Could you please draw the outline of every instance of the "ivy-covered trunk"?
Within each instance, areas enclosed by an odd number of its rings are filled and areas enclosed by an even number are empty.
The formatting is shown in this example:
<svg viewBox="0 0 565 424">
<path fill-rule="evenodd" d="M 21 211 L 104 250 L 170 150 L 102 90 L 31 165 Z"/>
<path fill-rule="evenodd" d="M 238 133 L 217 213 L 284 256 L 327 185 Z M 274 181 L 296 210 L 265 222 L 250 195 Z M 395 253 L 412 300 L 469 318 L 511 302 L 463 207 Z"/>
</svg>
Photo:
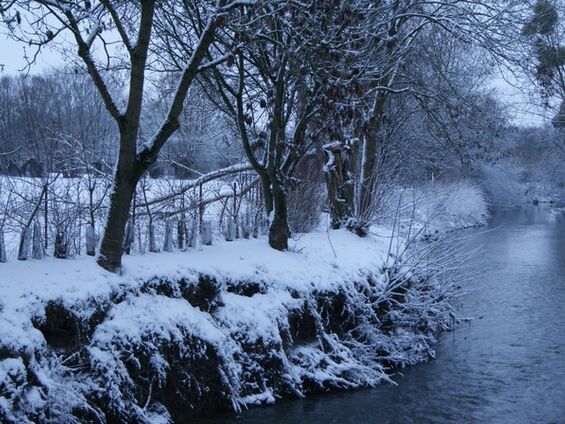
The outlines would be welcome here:
<svg viewBox="0 0 565 424">
<path fill-rule="evenodd" d="M 331 228 L 338 229 L 347 224 L 353 218 L 354 210 L 355 180 L 354 182 L 353 170 L 355 154 L 355 144 L 347 140 L 342 142 L 336 142 L 325 145 L 324 150 L 327 157 L 327 161 L 325 166 Z"/>
</svg>

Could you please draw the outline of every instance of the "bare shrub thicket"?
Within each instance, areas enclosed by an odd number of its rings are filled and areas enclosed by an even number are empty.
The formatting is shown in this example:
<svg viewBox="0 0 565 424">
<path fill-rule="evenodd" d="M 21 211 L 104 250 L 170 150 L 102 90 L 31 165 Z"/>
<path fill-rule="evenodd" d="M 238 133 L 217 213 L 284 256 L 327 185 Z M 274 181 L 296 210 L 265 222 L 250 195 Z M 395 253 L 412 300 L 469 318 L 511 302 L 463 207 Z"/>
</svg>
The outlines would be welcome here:
<svg viewBox="0 0 565 424">
<path fill-rule="evenodd" d="M 300 165 L 295 178 L 289 189 L 288 204 L 288 221 L 292 232 L 303 233 L 312 231 L 319 225 L 321 213 L 325 205 L 327 197 L 325 184 L 324 180 L 325 176 L 317 156 L 311 156 Z"/>
</svg>

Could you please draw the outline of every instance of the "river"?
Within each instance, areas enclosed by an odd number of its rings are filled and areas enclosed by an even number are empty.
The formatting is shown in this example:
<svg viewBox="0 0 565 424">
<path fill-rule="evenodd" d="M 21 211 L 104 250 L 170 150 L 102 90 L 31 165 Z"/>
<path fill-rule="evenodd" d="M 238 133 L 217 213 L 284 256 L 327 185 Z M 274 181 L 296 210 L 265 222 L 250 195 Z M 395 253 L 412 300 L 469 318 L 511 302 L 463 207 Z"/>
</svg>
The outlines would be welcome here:
<svg viewBox="0 0 565 424">
<path fill-rule="evenodd" d="M 280 401 L 275 406 L 251 409 L 238 416 L 224 415 L 205 421 L 210 424 L 238 423 L 242 424 L 261 423 L 275 424 L 384 423 L 565 423 L 565 216 L 553 215 L 540 207 L 498 216 L 488 231 L 479 230 L 473 239 L 471 248 L 480 247 L 477 257 L 481 270 L 475 274 L 462 301 L 459 315 L 476 318 L 453 331 L 443 334 L 437 346 L 437 358 L 427 363 L 403 370 L 394 377 L 397 386 L 387 384 L 371 389 L 349 392 L 320 395 L 301 400 Z"/>
</svg>

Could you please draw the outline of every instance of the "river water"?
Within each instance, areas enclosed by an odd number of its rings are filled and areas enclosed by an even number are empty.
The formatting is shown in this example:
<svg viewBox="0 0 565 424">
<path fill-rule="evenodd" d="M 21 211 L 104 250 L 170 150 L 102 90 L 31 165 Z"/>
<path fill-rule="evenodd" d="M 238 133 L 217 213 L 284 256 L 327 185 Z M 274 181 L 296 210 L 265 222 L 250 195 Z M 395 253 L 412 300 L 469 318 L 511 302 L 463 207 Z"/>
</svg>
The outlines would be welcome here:
<svg viewBox="0 0 565 424">
<path fill-rule="evenodd" d="M 481 270 L 474 275 L 468 291 L 463 297 L 459 315 L 473 317 L 473 321 L 443 335 L 437 347 L 437 358 L 425 364 L 405 369 L 394 378 L 398 385 L 382 385 L 373 389 L 316 396 L 302 400 L 281 401 L 274 406 L 248 410 L 238 417 L 226 415 L 205 422 L 210 424 L 247 423 L 290 424 L 371 423 L 565 423 L 565 216 L 553 215 L 539 207 L 499 216 L 488 231 L 478 231 L 470 244 L 481 249 L 477 254 Z"/>
</svg>

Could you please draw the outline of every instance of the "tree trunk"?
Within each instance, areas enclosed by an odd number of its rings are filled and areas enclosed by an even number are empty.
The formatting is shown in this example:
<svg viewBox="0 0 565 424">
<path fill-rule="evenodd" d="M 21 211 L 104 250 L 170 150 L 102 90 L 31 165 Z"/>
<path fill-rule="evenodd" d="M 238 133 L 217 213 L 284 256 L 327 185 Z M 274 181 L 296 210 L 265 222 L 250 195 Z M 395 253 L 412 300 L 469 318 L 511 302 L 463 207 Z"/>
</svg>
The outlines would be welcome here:
<svg viewBox="0 0 565 424">
<path fill-rule="evenodd" d="M 97 261 L 100 266 L 111 272 L 119 272 L 121 267 L 122 250 L 126 224 L 128 220 L 130 207 L 137 180 L 132 176 L 135 165 L 135 158 L 127 164 L 125 159 L 119 158 L 120 164 L 117 168 L 114 177 L 114 187 L 110 199 L 109 211 Z M 119 155 L 122 156 L 122 150 Z"/>
<path fill-rule="evenodd" d="M 126 253 L 124 254 L 130 255 L 132 246 L 133 246 L 134 240 L 134 231 L 135 231 L 134 227 L 133 220 L 128 220 L 126 226 L 124 237 L 122 250 L 122 254 Z"/>
<path fill-rule="evenodd" d="M 45 255 L 45 252 L 43 248 L 41 237 L 41 228 L 38 220 L 34 221 L 32 241 L 32 259 L 43 259 Z"/>
<path fill-rule="evenodd" d="M 44 252 L 46 252 L 48 248 L 48 214 L 49 198 L 48 187 L 46 183 L 44 190 L 44 197 L 45 195 L 44 204 L 44 241 L 43 239 L 44 247 Z"/>
<path fill-rule="evenodd" d="M 356 224 L 361 226 L 370 221 L 374 212 L 373 207 L 375 203 L 373 198 L 376 180 L 375 174 L 376 170 L 379 147 L 381 141 L 381 133 L 385 110 L 387 95 L 383 92 L 379 92 L 376 99 L 372 116 L 364 132 L 363 149 L 363 156 L 359 193 L 358 217 L 362 222 Z M 389 84 L 387 80 L 383 85 Z"/>
<path fill-rule="evenodd" d="M 233 241 L 236 237 L 236 225 L 235 220 L 230 218 L 228 221 L 226 235 L 225 237 L 226 241 Z"/>
<path fill-rule="evenodd" d="M 207 220 L 202 223 L 201 241 L 203 245 L 212 245 L 213 240 L 212 229 L 212 222 Z"/>
<path fill-rule="evenodd" d="M 7 257 L 4 238 L 4 233 L 2 228 L 0 228 L 0 263 L 3 263 L 7 261 Z"/>
<path fill-rule="evenodd" d="M 85 233 L 86 239 L 86 254 L 89 256 L 95 256 L 96 244 L 96 238 L 95 227 L 93 223 L 92 223 L 88 225 L 88 226 Z"/>
<path fill-rule="evenodd" d="M 272 189 L 271 188 L 271 180 L 266 172 L 260 173 L 262 191 L 265 209 L 265 213 L 268 218 L 273 210 L 274 205 Z"/>
<path fill-rule="evenodd" d="M 199 246 L 200 238 L 200 231 L 202 227 L 203 226 L 199 223 L 199 219 L 195 218 L 194 217 L 192 224 L 188 241 L 187 242 L 188 247 L 193 248 L 198 248 Z"/>
<path fill-rule="evenodd" d="M 29 256 L 30 242 L 30 230 L 29 225 L 28 227 L 24 227 L 21 234 L 19 247 L 18 254 L 18 260 L 27 260 Z"/>
<path fill-rule="evenodd" d="M 330 206 L 330 224 L 332 229 L 338 229 L 347 224 L 350 219 L 353 218 L 354 206 L 354 190 L 353 165 L 355 162 L 355 145 L 346 141 L 323 146 L 328 160 L 325 166 L 329 206 Z"/>
<path fill-rule="evenodd" d="M 181 218 L 177 223 L 177 241 L 178 249 L 180 250 L 184 250 L 185 245 L 186 233 L 187 233 L 186 228 L 186 221 L 183 214 Z"/>
<path fill-rule="evenodd" d="M 68 258 L 69 252 L 69 248 L 68 243 L 67 236 L 64 230 L 57 229 L 55 238 L 54 247 L 54 258 L 64 259 Z"/>
<path fill-rule="evenodd" d="M 173 228 L 171 223 L 168 219 L 165 224 L 165 235 L 163 247 L 163 251 L 168 252 L 173 252 Z"/>
<path fill-rule="evenodd" d="M 250 237 L 250 218 L 249 211 L 247 211 L 241 223 L 241 234 L 242 238 L 247 239 L 251 238 Z"/>
<path fill-rule="evenodd" d="M 377 128 L 371 128 L 366 134 L 364 139 L 362 171 L 361 175 L 359 197 L 359 202 L 358 215 L 360 220 L 365 221 L 370 220 L 371 210 L 373 203 L 373 194 L 375 182 L 375 176 L 378 147 L 378 143 Z"/>
<path fill-rule="evenodd" d="M 149 246 L 148 251 L 154 253 L 158 253 L 159 251 L 157 247 L 155 235 L 154 225 L 152 220 L 150 217 L 148 224 L 148 236 Z"/>
<path fill-rule="evenodd" d="M 273 203 L 274 209 L 272 216 L 271 223 L 269 229 L 269 245 L 276 250 L 288 250 L 288 240 L 290 236 L 290 231 L 287 219 L 287 205 L 286 192 L 281 188 L 279 184 L 275 183 L 272 186 Z"/>
</svg>

